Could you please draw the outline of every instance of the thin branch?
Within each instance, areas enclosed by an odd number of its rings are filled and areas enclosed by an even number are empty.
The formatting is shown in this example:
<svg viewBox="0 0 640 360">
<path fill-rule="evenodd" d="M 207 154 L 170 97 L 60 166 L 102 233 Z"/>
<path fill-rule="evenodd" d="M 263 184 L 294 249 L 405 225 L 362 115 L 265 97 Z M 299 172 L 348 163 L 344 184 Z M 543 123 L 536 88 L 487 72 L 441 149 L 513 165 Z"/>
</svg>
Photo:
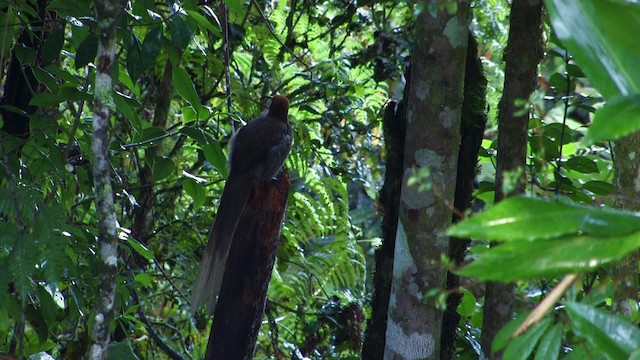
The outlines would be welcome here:
<svg viewBox="0 0 640 360">
<path fill-rule="evenodd" d="M 252 3 L 256 8 L 261 17 L 267 26 L 268 30 L 271 34 L 280 44 L 284 48 L 304 66 L 307 71 L 309 71 L 311 77 L 311 70 L 308 66 L 304 60 L 297 56 L 287 45 L 283 43 L 280 39 L 275 33 L 270 23 L 259 6 L 256 0 L 252 0 Z"/>
<path fill-rule="evenodd" d="M 169 358 L 176 360 L 185 360 L 187 359 L 180 354 L 162 339 L 160 335 L 156 332 L 153 325 L 147 317 L 143 310 L 143 307 L 136 291 L 132 286 L 131 290 L 131 294 L 135 304 L 138 305 L 137 309 L 137 313 L 138 317 L 145 325 L 145 327 L 149 335 L 160 349 L 161 349 L 166 353 Z"/>
</svg>

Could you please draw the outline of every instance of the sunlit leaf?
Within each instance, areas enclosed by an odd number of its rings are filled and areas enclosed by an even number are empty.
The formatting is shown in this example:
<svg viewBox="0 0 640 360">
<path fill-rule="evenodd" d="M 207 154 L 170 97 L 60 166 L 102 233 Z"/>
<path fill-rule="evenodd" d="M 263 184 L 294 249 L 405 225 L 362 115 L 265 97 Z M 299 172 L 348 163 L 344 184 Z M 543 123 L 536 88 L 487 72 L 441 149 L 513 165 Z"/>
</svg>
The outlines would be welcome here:
<svg viewBox="0 0 640 360">
<path fill-rule="evenodd" d="M 588 305 L 574 302 L 566 302 L 565 307 L 570 319 L 573 331 L 578 335 L 587 339 L 589 343 L 593 345 L 594 350 L 600 352 L 609 359 L 627 359 L 640 343 L 640 330 L 633 324 L 616 316 L 604 311 Z"/>
<path fill-rule="evenodd" d="M 637 29 L 640 22 L 640 8 L 635 4 L 604 0 L 596 1 L 546 0 L 547 7 L 555 34 L 561 39 L 575 60 L 598 90 L 608 99 L 612 99 L 615 95 L 627 95 L 640 92 L 640 68 L 636 65 L 640 64 L 640 50 L 637 46 L 637 32 L 629 29 Z"/>
<path fill-rule="evenodd" d="M 621 259 L 632 252 L 640 248 L 640 233 L 636 232 L 629 235 L 604 238 L 582 235 L 576 235 L 553 239 L 518 242 L 505 242 L 480 255 L 474 262 L 456 272 L 464 276 L 475 277 L 479 279 L 508 282 L 520 279 L 529 279 L 538 277 L 559 275 L 564 273 L 583 272 L 591 270 L 608 263 Z"/>
<path fill-rule="evenodd" d="M 128 238 L 127 236 L 127 242 L 132 248 L 135 251 L 139 254 L 144 258 L 148 260 L 152 260 L 154 256 L 152 252 L 145 246 L 144 245 L 133 238 L 129 236 Z"/>
<path fill-rule="evenodd" d="M 625 235 L 635 231 L 640 231 L 640 218 L 637 214 L 603 208 L 590 207 L 553 200 L 523 197 L 513 197 L 501 202 L 488 210 L 456 224 L 449 229 L 448 235 L 462 238 L 470 238 L 509 242 L 527 240 L 546 239 L 579 232 L 592 235 L 603 236 Z"/>
<path fill-rule="evenodd" d="M 549 329 L 540 340 L 535 356 L 535 360 L 553 360 L 558 359 L 560 353 L 562 341 L 563 328 L 561 324 L 556 324 Z"/>
<path fill-rule="evenodd" d="M 542 336 L 551 324 L 551 319 L 547 318 L 535 325 L 525 333 L 511 340 L 503 354 L 503 358 L 517 360 L 519 359 L 524 360 L 528 359 L 536 346 L 538 341 Z"/>
</svg>

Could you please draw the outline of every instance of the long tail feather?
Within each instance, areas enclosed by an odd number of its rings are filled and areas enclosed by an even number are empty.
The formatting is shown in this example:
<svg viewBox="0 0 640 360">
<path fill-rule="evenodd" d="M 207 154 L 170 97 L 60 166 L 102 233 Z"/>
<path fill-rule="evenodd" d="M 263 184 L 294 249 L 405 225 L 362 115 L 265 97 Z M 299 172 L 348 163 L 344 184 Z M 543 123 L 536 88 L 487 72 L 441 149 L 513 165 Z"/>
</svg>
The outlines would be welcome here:
<svg viewBox="0 0 640 360">
<path fill-rule="evenodd" d="M 235 174 L 231 172 L 227 180 L 218 209 L 217 215 L 210 233 L 206 250 L 201 261 L 197 279 L 192 290 L 191 308 L 192 314 L 209 299 L 208 314 L 213 314 L 217 298 L 219 294 L 225 269 L 226 261 L 231 245 L 234 233 L 245 206 L 248 200 L 253 183 L 251 177 L 246 174 Z"/>
</svg>

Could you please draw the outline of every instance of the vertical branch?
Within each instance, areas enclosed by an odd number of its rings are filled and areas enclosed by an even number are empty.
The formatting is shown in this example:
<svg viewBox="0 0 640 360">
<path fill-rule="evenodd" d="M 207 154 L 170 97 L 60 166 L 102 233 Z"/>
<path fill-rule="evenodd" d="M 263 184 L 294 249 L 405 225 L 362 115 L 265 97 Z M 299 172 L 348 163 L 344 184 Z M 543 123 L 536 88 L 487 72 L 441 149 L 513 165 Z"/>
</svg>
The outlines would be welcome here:
<svg viewBox="0 0 640 360">
<path fill-rule="evenodd" d="M 504 92 L 499 104 L 498 121 L 498 148 L 496 174 L 496 188 L 495 201 L 498 202 L 511 195 L 523 194 L 526 186 L 526 155 L 529 118 L 529 111 L 521 112 L 515 101 L 519 99 L 528 99 L 535 89 L 537 76 L 537 66 L 543 54 L 542 31 L 542 0 L 514 0 L 511 7 L 510 30 L 504 57 L 505 69 Z M 491 345 L 496 334 L 513 317 L 514 284 L 506 284 L 490 282 L 486 285 L 481 347 L 484 353 L 492 359 L 500 358 L 500 354 L 491 354 Z M 510 182 L 505 180 L 505 175 L 517 177 L 514 186 L 509 188 L 504 185 Z"/>
<path fill-rule="evenodd" d="M 225 90 L 227 110 L 230 120 L 230 125 L 233 133 L 235 133 L 235 125 L 233 121 L 230 117 L 232 113 L 231 90 L 230 65 L 230 54 L 229 31 L 229 14 L 227 6 L 223 2 L 221 6 L 222 14 L 222 20 L 223 44 L 224 63 L 225 85 L 226 85 Z"/>
<path fill-rule="evenodd" d="M 93 161 L 94 189 L 98 219 L 98 252 L 100 259 L 100 283 L 93 322 L 93 327 L 91 335 L 91 344 L 88 351 L 87 357 L 91 359 L 105 359 L 109 340 L 109 326 L 113 318 L 113 308 L 115 296 L 117 261 L 117 222 L 114 206 L 113 193 L 110 178 L 108 151 L 109 137 L 108 133 L 112 102 L 112 67 L 115 60 L 115 32 L 117 24 L 117 18 L 124 5 L 124 1 L 97 0 L 95 4 L 97 12 L 99 31 L 99 43 L 96 66 L 97 70 L 94 91 L 93 140 L 92 145 Z"/>
<path fill-rule="evenodd" d="M 478 157 L 486 125 L 486 91 L 487 81 L 483 71 L 482 62 L 478 55 L 478 47 L 474 35 L 469 32 L 464 83 L 464 94 L 461 119 L 461 139 L 458 160 L 454 206 L 457 211 L 453 214 L 453 222 L 461 221 L 461 215 L 472 206 L 474 182 L 477 174 L 478 164 Z M 457 310 L 463 295 L 459 292 L 460 277 L 450 271 L 447 275 L 447 290 L 451 292 L 447 298 L 447 306 L 444 313 L 441 344 L 441 359 L 453 359 L 455 355 L 455 339 L 460 317 Z M 449 259 L 457 266 L 463 263 L 469 243 L 469 239 L 450 238 Z"/>
</svg>

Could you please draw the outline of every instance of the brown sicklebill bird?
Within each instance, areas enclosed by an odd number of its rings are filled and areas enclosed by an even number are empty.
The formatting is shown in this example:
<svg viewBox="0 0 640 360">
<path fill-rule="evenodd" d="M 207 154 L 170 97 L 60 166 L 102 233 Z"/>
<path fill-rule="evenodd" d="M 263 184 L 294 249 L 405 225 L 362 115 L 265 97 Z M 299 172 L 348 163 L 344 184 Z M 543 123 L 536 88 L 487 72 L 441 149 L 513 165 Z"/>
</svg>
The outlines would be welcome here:
<svg viewBox="0 0 640 360">
<path fill-rule="evenodd" d="M 286 96 L 276 95 L 272 100 L 268 113 L 251 121 L 239 130 L 233 139 L 230 154 L 230 171 L 220 201 L 216 217 L 210 233 L 206 250 L 201 261 L 197 279 L 192 290 L 191 310 L 194 314 L 197 308 L 208 300 L 208 313 L 213 314 L 222 283 L 226 262 L 235 230 L 247 202 L 254 183 L 268 181 L 274 178 L 284 163 L 290 151 L 292 140 L 292 132 L 288 119 L 289 101 Z"/>
</svg>

